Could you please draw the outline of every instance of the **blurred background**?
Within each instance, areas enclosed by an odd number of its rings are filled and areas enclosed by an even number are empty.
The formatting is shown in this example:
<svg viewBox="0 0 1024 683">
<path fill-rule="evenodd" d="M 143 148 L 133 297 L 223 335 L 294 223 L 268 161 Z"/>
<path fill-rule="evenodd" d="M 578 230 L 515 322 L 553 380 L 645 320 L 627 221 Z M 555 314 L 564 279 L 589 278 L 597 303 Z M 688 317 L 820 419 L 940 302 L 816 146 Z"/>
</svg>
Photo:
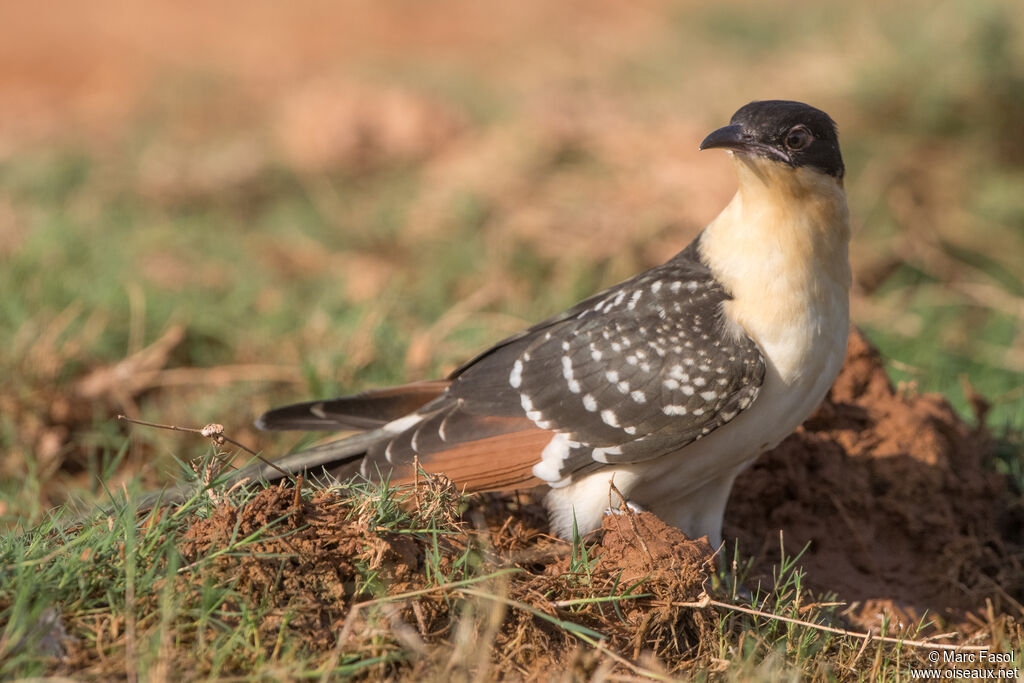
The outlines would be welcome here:
<svg viewBox="0 0 1024 683">
<path fill-rule="evenodd" d="M 1019 448 L 1024 406 L 1024 19 L 1018 0 L 837 3 L 669 0 L 484 3 L 467 0 L 340 2 L 232 0 L 201 6 L 167 0 L 93 0 L 43 12 L 29 3 L 3 3 L 0 17 L 0 521 L 34 520 L 67 497 L 90 500 L 138 476 L 149 487 L 181 475 L 177 464 L 209 450 L 199 437 L 120 425 L 115 414 L 192 427 L 216 421 L 241 442 L 275 456 L 296 445 L 296 435 L 270 437 L 251 428 L 252 419 L 271 405 L 445 373 L 484 345 L 675 254 L 717 213 L 736 187 L 725 153 L 697 153 L 699 140 L 750 99 L 800 99 L 828 111 L 840 125 L 854 229 L 854 320 L 881 349 L 895 379 L 909 391 L 941 391 L 969 421 L 983 420 L 1001 443 L 997 466 L 1023 480 Z"/>
</svg>

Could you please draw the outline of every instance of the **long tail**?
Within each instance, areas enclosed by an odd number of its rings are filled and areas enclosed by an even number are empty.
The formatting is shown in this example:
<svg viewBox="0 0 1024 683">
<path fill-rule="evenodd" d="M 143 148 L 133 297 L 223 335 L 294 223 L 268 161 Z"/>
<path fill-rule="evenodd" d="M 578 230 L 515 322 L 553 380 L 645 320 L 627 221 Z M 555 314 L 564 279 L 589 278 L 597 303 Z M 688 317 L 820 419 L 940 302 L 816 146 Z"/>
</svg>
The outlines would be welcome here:
<svg viewBox="0 0 1024 683">
<path fill-rule="evenodd" d="M 449 380 L 432 380 L 361 392 L 352 396 L 293 404 L 267 411 L 257 419 L 256 426 L 263 430 L 310 430 L 314 431 L 365 430 L 378 428 L 390 421 L 411 413 L 441 395 L 450 384 Z"/>
</svg>

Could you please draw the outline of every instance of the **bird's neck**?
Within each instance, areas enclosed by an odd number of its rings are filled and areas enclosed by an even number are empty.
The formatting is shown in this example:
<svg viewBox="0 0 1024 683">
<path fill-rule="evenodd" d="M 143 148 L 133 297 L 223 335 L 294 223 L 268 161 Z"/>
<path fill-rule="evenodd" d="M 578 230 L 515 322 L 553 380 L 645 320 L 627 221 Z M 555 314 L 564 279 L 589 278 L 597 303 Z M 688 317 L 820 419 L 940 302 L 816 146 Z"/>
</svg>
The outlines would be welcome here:
<svg viewBox="0 0 1024 683">
<path fill-rule="evenodd" d="M 785 348 L 809 337 L 840 333 L 825 327 L 840 327 L 845 339 L 848 323 L 848 301 L 851 276 L 848 255 L 850 232 L 847 204 L 841 181 L 815 171 L 737 156 L 739 190 L 724 210 L 704 231 L 700 244 L 701 258 L 734 298 L 725 305 L 726 317 L 739 325 L 765 349 L 772 347 Z M 793 363 L 804 362 L 794 357 Z"/>
</svg>

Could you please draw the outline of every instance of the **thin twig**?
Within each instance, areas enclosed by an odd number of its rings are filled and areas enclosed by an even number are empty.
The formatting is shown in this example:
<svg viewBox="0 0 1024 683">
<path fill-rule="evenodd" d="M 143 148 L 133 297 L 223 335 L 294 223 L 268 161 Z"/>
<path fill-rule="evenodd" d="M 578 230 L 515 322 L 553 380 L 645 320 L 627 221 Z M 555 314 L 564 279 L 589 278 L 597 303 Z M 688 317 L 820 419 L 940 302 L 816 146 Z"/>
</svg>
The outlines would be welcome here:
<svg viewBox="0 0 1024 683">
<path fill-rule="evenodd" d="M 854 671 L 857 669 L 855 667 L 863 655 L 866 651 L 868 646 L 872 640 L 871 638 L 866 638 L 862 640 L 862 644 L 853 660 L 846 668 L 850 671 Z"/>
<path fill-rule="evenodd" d="M 278 472 L 284 477 L 295 483 L 292 473 L 286 471 L 274 463 L 243 444 L 225 435 L 223 426 L 215 423 L 208 424 L 201 429 L 156 423 L 132 418 L 119 413 L 117 420 L 154 428 L 198 434 L 207 438 L 211 438 L 216 445 L 221 446 L 227 442 L 243 450 Z"/>
<path fill-rule="evenodd" d="M 627 515 L 635 538 L 639 541 L 643 549 L 652 563 L 654 562 L 654 557 L 646 543 L 636 523 L 636 513 L 629 505 L 628 501 L 614 483 L 614 473 L 609 480 L 609 501 L 611 501 L 611 494 L 612 490 L 619 497 L 621 501 L 619 509 L 623 515 Z"/>
<path fill-rule="evenodd" d="M 303 483 L 303 477 L 300 473 L 297 478 L 294 488 L 294 493 L 292 505 L 293 510 L 299 511 L 300 509 L 302 485 Z"/>
<path fill-rule="evenodd" d="M 878 636 L 868 633 L 827 626 L 808 621 L 783 616 L 764 611 L 727 603 L 712 599 L 705 593 L 698 602 L 672 602 L 671 605 L 675 606 L 701 609 L 709 606 L 713 606 L 797 625 L 804 626 L 839 635 L 900 645 L 922 648 L 930 648 L 955 651 L 970 651 L 974 652 L 991 650 L 993 646 L 979 645 L 961 645 L 937 643 L 918 640 L 911 640 L 887 636 Z"/>
<path fill-rule="evenodd" d="M 615 595 L 593 598 L 585 598 L 554 601 L 550 604 L 556 608 L 563 608 L 581 604 L 592 604 L 610 602 L 615 602 L 652 597 L 651 593 L 642 593 L 638 594 Z"/>
<path fill-rule="evenodd" d="M 241 448 L 252 455 L 258 457 L 257 453 L 240 443 L 232 439 L 223 433 L 223 429 L 222 425 L 212 424 L 207 425 L 201 429 L 156 423 L 128 417 L 122 414 L 118 414 L 117 419 L 123 421 L 140 425 L 168 430 L 179 431 L 198 434 L 207 437 L 212 438 L 221 446 L 223 441 L 227 441 Z"/>
</svg>

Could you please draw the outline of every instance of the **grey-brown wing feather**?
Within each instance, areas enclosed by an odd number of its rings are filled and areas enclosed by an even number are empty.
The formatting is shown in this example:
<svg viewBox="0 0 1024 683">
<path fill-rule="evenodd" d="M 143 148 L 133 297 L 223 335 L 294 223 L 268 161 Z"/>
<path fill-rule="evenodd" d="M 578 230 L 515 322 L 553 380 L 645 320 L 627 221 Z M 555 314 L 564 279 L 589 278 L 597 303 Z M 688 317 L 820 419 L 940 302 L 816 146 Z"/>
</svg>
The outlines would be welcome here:
<svg viewBox="0 0 1024 683">
<path fill-rule="evenodd" d="M 728 422 L 754 401 L 765 376 L 765 361 L 753 340 L 723 325 L 720 306 L 730 296 L 695 257 L 696 249 L 689 249 L 671 261 L 597 295 L 570 310 L 492 348 L 454 374 L 452 385 L 438 402 L 459 401 L 461 412 L 526 417 L 539 427 L 564 435 L 567 443 L 561 477 L 594 463 L 621 463 L 654 458 L 679 449 Z"/>
<path fill-rule="evenodd" d="M 387 411 L 388 424 L 373 423 L 375 438 L 367 446 L 362 472 L 369 474 L 392 467 L 409 467 L 417 457 L 426 465 L 432 456 L 452 464 L 463 451 L 479 459 L 484 445 L 517 460 L 525 469 L 552 456 L 545 446 L 560 439 L 554 462 L 542 471 L 551 484 L 603 464 L 643 461 L 676 451 L 729 422 L 755 400 L 765 375 L 764 359 L 752 339 L 723 325 L 720 306 L 730 297 L 699 259 L 696 241 L 672 260 L 609 289 L 490 348 L 451 374 L 448 387 L 405 418 Z M 372 420 L 375 413 L 357 400 L 343 398 L 331 403 L 330 420 L 343 425 L 349 406 L 363 419 Z M 388 402 L 395 400 L 384 390 Z"/>
<path fill-rule="evenodd" d="M 413 412 L 443 393 L 449 384 L 445 379 L 412 383 L 388 388 L 371 390 L 340 398 L 311 401 L 288 405 L 268 411 L 257 419 L 256 426 L 261 429 L 276 430 L 308 430 L 315 431 L 366 430 L 378 428 L 391 421 Z"/>
</svg>

